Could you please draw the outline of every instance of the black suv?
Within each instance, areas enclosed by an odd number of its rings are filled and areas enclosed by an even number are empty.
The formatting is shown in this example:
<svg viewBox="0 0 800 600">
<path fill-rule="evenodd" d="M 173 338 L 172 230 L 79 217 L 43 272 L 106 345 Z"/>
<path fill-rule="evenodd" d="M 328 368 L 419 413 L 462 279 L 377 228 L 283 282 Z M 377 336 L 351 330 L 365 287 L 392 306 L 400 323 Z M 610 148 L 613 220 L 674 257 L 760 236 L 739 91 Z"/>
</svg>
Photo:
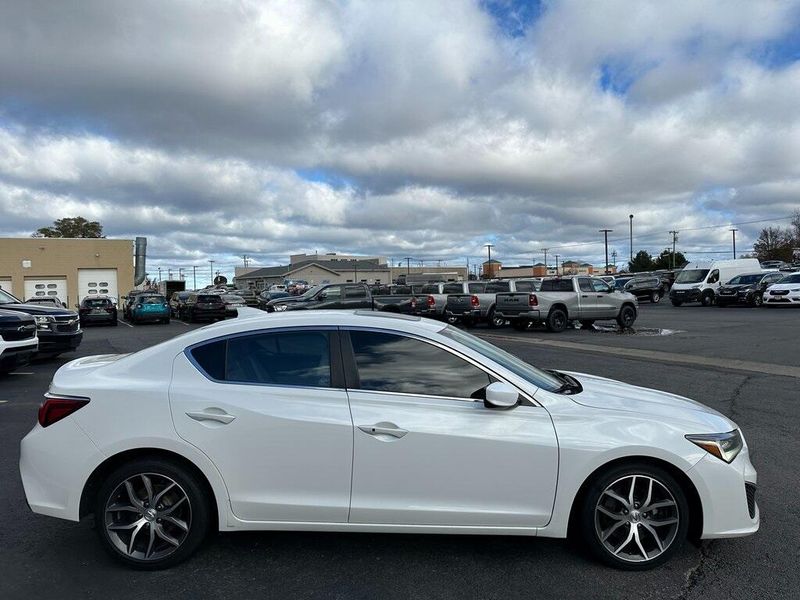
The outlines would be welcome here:
<svg viewBox="0 0 800 600">
<path fill-rule="evenodd" d="M 645 277 L 635 277 L 627 279 L 615 279 L 615 288 L 635 295 L 639 299 L 646 299 L 653 303 L 659 303 L 666 293 L 666 288 L 661 278 L 656 276 L 649 276 Z"/>
<path fill-rule="evenodd" d="M 26 304 L 4 290 L 0 289 L 0 309 L 15 311 L 31 315 L 35 319 L 39 341 L 38 354 L 57 355 L 67 351 L 73 351 L 80 345 L 83 333 L 80 327 L 79 315 L 74 311 L 64 308 L 58 308 L 34 304 Z"/>
<path fill-rule="evenodd" d="M 191 293 L 186 301 L 182 317 L 181 318 L 190 322 L 194 322 L 200 320 L 206 320 L 213 321 L 217 319 L 225 319 L 226 315 L 226 307 L 221 294 L 195 293 Z"/>
<path fill-rule="evenodd" d="M 785 277 L 785 273 L 778 272 L 742 274 L 737 276 L 719 287 L 716 297 L 716 306 L 723 307 L 735 304 L 744 304 L 756 307 L 762 306 L 764 292 L 768 286 L 777 282 Z"/>
<path fill-rule="evenodd" d="M 79 315 L 81 326 L 85 326 L 88 323 L 106 324 L 114 326 L 118 325 L 118 315 L 117 308 L 109 297 L 97 296 L 92 297 L 88 296 L 83 299 L 78 308 Z"/>
</svg>

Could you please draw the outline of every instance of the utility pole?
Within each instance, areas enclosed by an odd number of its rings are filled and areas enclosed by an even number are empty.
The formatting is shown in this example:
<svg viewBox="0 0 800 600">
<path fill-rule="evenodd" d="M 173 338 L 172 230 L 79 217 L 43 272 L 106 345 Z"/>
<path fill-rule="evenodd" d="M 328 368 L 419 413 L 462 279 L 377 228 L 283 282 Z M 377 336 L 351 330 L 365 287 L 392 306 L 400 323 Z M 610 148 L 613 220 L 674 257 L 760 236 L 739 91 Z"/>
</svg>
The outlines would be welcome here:
<svg viewBox="0 0 800 600">
<path fill-rule="evenodd" d="M 733 253 L 733 258 L 736 259 L 736 232 L 739 230 L 735 228 L 729 229 L 732 233 Z"/>
<path fill-rule="evenodd" d="M 560 256 L 559 254 L 555 254 L 555 266 L 556 276 L 560 275 L 559 274 L 559 263 L 558 261 Z"/>
<path fill-rule="evenodd" d="M 410 263 L 411 257 L 404 257 L 403 261 L 404 260 L 408 261 L 407 262 L 407 276 L 410 275 Z"/>
<path fill-rule="evenodd" d="M 246 269 L 248 266 L 248 262 L 249 258 L 246 254 L 242 256 L 243 260 L 243 265 Z"/>
<path fill-rule="evenodd" d="M 160 267 L 158 267 L 158 280 L 160 283 L 161 279 L 161 274 L 162 268 Z"/>
<path fill-rule="evenodd" d="M 614 266 L 614 270 L 616 273 L 617 253 L 616 249 L 613 249 L 611 254 L 612 256 L 612 263 Z"/>
<path fill-rule="evenodd" d="M 171 269 L 170 267 L 168 270 L 168 275 L 167 280 L 170 281 L 172 280 Z"/>
<path fill-rule="evenodd" d="M 608 265 L 608 233 L 614 231 L 610 229 L 602 229 L 598 231 L 604 233 L 605 257 L 604 273 L 607 275 L 609 274 Z M 632 218 L 631 221 L 632 224 Z"/>
<path fill-rule="evenodd" d="M 492 279 L 494 274 L 493 271 L 493 267 L 491 261 L 491 248 L 495 246 L 492 244 L 485 244 L 484 247 L 486 247 L 488 252 L 488 260 L 487 264 L 489 279 Z"/>
<path fill-rule="evenodd" d="M 193 267 L 192 265 L 193 273 L 193 289 L 195 290 L 197 289 L 196 276 L 196 271 L 197 267 L 195 264 Z"/>
<path fill-rule="evenodd" d="M 214 260 L 209 260 L 210 266 L 211 284 L 213 287 L 214 275 L 213 268 Z"/>
<path fill-rule="evenodd" d="M 353 260 L 354 268 L 354 283 L 358 283 L 358 269 L 357 271 L 358 263 L 358 259 Z"/>
<path fill-rule="evenodd" d="M 547 248 L 543 248 L 544 258 L 544 267 L 545 277 L 547 274 L 547 253 L 549 249 Z"/>
<path fill-rule="evenodd" d="M 668 233 L 672 234 L 673 238 L 672 243 L 672 269 L 674 272 L 675 268 L 675 260 L 676 246 L 677 236 L 679 232 L 674 230 L 672 230 Z"/>
<path fill-rule="evenodd" d="M 184 279 L 183 274 L 183 268 L 180 268 L 178 269 L 179 273 L 179 280 L 183 281 L 182 280 Z"/>
<path fill-rule="evenodd" d="M 633 259 L 633 244 L 632 240 L 633 234 L 633 221 L 634 215 L 630 213 L 629 217 L 630 229 L 630 260 L 632 263 Z"/>
</svg>

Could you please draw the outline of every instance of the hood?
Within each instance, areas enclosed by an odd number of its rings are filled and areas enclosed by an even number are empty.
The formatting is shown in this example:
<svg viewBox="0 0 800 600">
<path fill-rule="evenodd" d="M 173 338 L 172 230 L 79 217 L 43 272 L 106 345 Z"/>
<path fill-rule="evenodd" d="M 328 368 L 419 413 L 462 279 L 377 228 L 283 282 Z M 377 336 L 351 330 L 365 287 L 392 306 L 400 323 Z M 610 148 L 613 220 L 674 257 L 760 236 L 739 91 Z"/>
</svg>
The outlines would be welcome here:
<svg viewBox="0 0 800 600">
<path fill-rule="evenodd" d="M 77 317 L 77 312 L 68 309 L 46 306 L 36 304 L 14 303 L 9 304 L 1 304 L 0 309 L 22 312 L 32 315 L 57 316 L 72 316 Z"/>
<path fill-rule="evenodd" d="M 697 428 L 697 432 L 726 432 L 736 428 L 736 424 L 717 411 L 691 399 L 661 391 L 630 385 L 617 381 L 592 375 L 570 372 L 582 385 L 584 391 L 569 398 L 580 405 L 596 408 L 632 412 L 649 416 L 658 420 L 676 420 L 693 423 Z"/>
<path fill-rule="evenodd" d="M 282 304 L 303 302 L 307 302 L 309 299 L 304 299 L 300 296 L 291 296 L 287 297 L 277 298 L 267 302 L 268 305 L 273 306 L 278 304 Z"/>
<path fill-rule="evenodd" d="M 720 286 L 720 290 L 725 289 L 737 290 L 752 289 L 756 288 L 759 284 L 751 283 L 749 284 L 725 284 Z"/>
<path fill-rule="evenodd" d="M 800 289 L 800 282 L 796 283 L 773 284 L 768 287 L 767 290 L 776 290 L 774 291 L 783 290 L 787 290 Z"/>
<path fill-rule="evenodd" d="M 22 325 L 25 324 L 33 323 L 34 321 L 33 317 L 27 314 L 21 312 L 4 310 L 0 309 L 0 324 Z"/>
</svg>

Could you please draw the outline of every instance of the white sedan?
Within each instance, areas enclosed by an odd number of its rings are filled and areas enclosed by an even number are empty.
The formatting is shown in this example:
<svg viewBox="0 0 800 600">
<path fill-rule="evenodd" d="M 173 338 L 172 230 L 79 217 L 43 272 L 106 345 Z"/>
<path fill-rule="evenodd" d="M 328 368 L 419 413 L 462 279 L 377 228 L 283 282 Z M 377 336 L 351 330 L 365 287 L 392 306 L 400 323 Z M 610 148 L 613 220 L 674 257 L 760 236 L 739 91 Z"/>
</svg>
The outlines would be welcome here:
<svg viewBox="0 0 800 600">
<path fill-rule="evenodd" d="M 777 282 L 769 286 L 763 295 L 763 301 L 762 306 L 800 306 L 800 272 L 790 274 Z"/>
<path fill-rule="evenodd" d="M 739 427 L 723 415 L 689 399 L 589 375 L 541 370 L 478 338 L 432 320 L 375 313 L 302 311 L 271 315 L 244 309 L 240 318 L 205 327 L 133 354 L 81 358 L 59 368 L 39 412 L 38 422 L 21 443 L 20 469 L 27 499 L 33 512 L 75 521 L 93 513 L 101 542 L 111 554 L 134 567 L 163 568 L 191 556 L 209 531 L 294 530 L 485 534 L 565 537 L 569 531 L 581 535 L 597 557 L 618 568 L 643 569 L 665 562 L 687 538 L 724 538 L 753 534 L 759 527 L 755 472 Z"/>
</svg>

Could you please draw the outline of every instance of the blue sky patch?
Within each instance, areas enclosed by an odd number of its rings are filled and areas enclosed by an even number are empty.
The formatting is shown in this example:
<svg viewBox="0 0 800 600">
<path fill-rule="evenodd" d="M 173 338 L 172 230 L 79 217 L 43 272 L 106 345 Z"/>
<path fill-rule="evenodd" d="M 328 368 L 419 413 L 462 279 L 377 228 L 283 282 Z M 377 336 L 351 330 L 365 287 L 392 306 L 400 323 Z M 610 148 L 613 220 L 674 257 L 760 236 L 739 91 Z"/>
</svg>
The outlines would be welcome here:
<svg viewBox="0 0 800 600">
<path fill-rule="evenodd" d="M 487 11 L 493 18 L 500 29 L 511 38 L 523 37 L 531 24 L 538 19 L 544 9 L 543 3 L 539 0 L 481 0 L 480 4 L 483 10 Z"/>
</svg>

